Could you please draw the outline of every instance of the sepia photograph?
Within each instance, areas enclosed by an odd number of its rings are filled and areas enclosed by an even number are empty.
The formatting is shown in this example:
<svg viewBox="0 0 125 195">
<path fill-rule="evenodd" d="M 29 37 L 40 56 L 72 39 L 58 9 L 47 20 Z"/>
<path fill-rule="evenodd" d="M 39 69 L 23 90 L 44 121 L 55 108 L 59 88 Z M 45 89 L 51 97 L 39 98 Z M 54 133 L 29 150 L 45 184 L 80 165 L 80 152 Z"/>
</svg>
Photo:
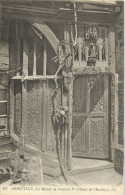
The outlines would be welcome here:
<svg viewBox="0 0 125 195">
<path fill-rule="evenodd" d="M 63 192 L 69 192 L 75 194 L 82 194 L 86 192 L 92 193 L 104 193 L 123 195 L 124 157 L 124 1 L 106 0 L 45 0 L 0 0 L 0 194 L 2 195 L 20 191 L 34 192 L 38 190 L 41 193 L 50 193 L 55 190 L 59 195 Z M 123 188 L 118 194 L 117 188 Z"/>
</svg>

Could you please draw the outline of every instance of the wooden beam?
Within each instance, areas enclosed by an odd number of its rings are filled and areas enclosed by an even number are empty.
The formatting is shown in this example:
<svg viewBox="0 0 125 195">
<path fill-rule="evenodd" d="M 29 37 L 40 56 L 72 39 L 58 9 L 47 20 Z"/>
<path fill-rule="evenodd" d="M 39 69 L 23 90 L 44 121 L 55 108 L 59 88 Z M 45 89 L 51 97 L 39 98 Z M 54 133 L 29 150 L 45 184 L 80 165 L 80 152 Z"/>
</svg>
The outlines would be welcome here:
<svg viewBox="0 0 125 195">
<path fill-rule="evenodd" d="M 50 43 L 56 54 L 57 52 L 57 48 L 59 44 L 59 41 L 56 36 L 53 32 L 49 27 L 49 26 L 44 23 L 40 24 L 34 22 L 36 21 L 33 20 L 29 22 L 34 25 L 41 33 L 42 31 L 42 33 Z"/>
</svg>

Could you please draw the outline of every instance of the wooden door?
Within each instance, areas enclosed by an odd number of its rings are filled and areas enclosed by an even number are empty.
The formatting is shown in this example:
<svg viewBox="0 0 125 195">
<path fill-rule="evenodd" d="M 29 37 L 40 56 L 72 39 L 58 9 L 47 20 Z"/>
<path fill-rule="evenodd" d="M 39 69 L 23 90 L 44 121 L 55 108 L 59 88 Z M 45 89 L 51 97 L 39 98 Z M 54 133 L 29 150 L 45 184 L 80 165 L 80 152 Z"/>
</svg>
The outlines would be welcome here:
<svg viewBox="0 0 125 195">
<path fill-rule="evenodd" d="M 109 158 L 109 138 L 108 117 L 108 75 L 85 75 L 81 76 L 77 76 L 74 80 L 73 89 L 73 125 L 72 140 L 72 144 L 73 156 L 87 157 L 92 158 L 102 158 L 106 159 Z"/>
</svg>

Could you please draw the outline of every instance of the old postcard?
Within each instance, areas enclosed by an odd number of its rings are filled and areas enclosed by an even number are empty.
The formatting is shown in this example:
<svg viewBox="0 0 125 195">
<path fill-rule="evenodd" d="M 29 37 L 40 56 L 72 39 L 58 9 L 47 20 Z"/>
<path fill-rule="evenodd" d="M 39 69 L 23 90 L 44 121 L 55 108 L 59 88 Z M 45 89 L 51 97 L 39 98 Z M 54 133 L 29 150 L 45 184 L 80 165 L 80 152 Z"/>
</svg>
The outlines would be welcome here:
<svg viewBox="0 0 125 195">
<path fill-rule="evenodd" d="M 76 194 L 97 194 L 122 195 L 124 192 L 123 177 L 124 163 L 124 1 L 94 0 L 71 0 L 67 1 L 57 0 L 1 0 L 0 3 L 0 194 Z"/>
</svg>

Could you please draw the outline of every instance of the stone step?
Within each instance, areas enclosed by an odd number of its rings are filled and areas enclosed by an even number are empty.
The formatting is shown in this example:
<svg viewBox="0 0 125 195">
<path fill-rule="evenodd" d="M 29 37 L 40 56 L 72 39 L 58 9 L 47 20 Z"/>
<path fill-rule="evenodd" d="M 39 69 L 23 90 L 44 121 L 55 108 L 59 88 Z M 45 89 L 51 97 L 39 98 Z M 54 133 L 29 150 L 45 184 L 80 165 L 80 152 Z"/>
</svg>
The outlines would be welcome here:
<svg viewBox="0 0 125 195">
<path fill-rule="evenodd" d="M 52 168 L 59 168 L 60 167 L 59 162 L 57 159 L 49 159 L 43 158 L 42 161 L 43 166 L 46 166 Z"/>
<path fill-rule="evenodd" d="M 61 175 L 61 169 L 59 168 L 53 168 L 45 166 L 43 166 L 43 172 L 45 175 L 49 175 L 55 177 L 60 177 Z"/>
<path fill-rule="evenodd" d="M 108 163 L 110 164 L 102 165 L 101 165 L 90 167 L 77 168 L 73 170 L 68 171 L 69 175 L 75 175 L 88 172 L 92 172 L 101 170 L 113 168 L 114 166 L 114 164 L 112 163 Z"/>
</svg>

